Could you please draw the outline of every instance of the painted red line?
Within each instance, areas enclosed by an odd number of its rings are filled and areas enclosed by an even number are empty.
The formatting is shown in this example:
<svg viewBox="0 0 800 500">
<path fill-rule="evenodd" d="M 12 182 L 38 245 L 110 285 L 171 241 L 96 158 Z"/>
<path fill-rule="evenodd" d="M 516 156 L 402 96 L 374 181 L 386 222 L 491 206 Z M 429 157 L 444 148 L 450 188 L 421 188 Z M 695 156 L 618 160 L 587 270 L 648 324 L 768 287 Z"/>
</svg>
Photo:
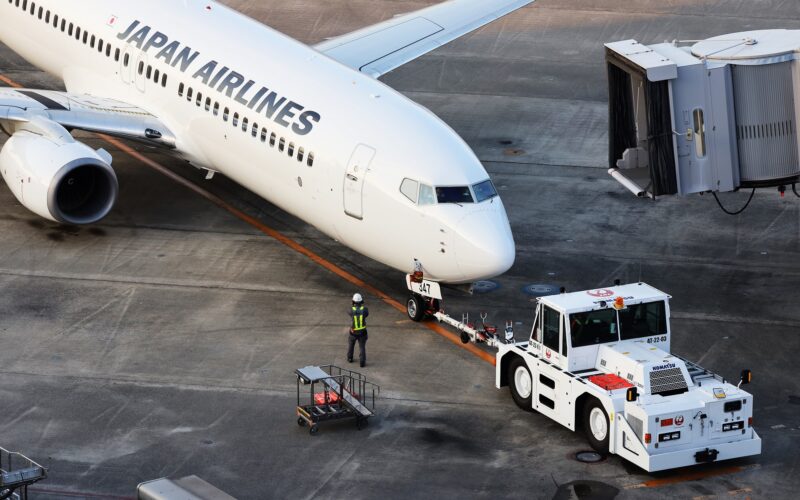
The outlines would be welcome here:
<svg viewBox="0 0 800 500">
<path fill-rule="evenodd" d="M 327 260 L 276 230 L 267 226 L 257 219 L 236 208 L 222 199 L 179 175 L 157 162 L 143 155 L 119 140 L 104 134 L 96 134 L 104 141 L 114 146 L 128 155 L 211 202 L 268 236 L 274 239 L 339 277 L 378 298 L 386 304 L 404 314 L 406 310 L 405 306 L 387 294 Z M 490 364 L 495 365 L 495 356 L 479 348 L 473 344 L 462 344 L 459 336 L 434 322 L 421 323 L 425 327 Z M 22 88 L 22 85 L 1 74 L 0 80 L 13 88 Z"/>
</svg>

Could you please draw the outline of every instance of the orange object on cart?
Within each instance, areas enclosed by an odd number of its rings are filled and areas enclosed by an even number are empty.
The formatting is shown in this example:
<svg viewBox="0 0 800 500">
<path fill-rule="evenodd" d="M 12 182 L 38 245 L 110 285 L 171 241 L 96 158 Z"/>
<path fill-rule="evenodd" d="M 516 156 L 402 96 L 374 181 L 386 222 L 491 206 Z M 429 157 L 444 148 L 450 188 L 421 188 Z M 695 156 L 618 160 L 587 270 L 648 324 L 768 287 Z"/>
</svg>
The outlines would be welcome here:
<svg viewBox="0 0 800 500">
<path fill-rule="evenodd" d="M 326 403 L 325 394 L 324 392 L 322 393 L 315 393 L 314 398 L 315 403 L 319 405 L 330 404 L 338 402 L 339 398 L 338 394 L 334 392 L 328 392 L 328 399 Z"/>
<path fill-rule="evenodd" d="M 605 390 L 610 391 L 621 389 L 626 389 L 634 386 L 624 379 L 614 374 L 604 374 L 602 375 L 597 375 L 589 377 L 589 381 Z"/>
</svg>

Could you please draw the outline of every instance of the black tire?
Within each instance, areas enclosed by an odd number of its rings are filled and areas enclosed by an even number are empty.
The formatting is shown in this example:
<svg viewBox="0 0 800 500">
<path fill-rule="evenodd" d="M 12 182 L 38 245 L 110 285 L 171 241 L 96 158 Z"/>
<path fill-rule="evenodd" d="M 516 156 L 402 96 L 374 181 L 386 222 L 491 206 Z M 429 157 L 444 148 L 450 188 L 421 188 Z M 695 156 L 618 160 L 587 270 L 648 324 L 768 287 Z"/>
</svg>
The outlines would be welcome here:
<svg viewBox="0 0 800 500">
<path fill-rule="evenodd" d="M 609 447 L 610 425 L 608 415 L 599 401 L 595 397 L 586 401 L 583 411 L 583 422 L 584 432 L 590 445 L 595 451 L 604 456 L 608 455 L 609 451 Z M 605 427 L 605 435 L 603 438 L 600 432 L 604 425 Z"/>
<path fill-rule="evenodd" d="M 414 294 L 409 297 L 407 304 L 407 314 L 410 319 L 416 322 L 420 322 L 425 316 L 425 302 L 421 296 Z"/>
<path fill-rule="evenodd" d="M 533 380 L 529 369 L 522 358 L 516 357 L 511 362 L 508 371 L 508 376 L 509 386 L 512 398 L 518 407 L 526 411 L 530 412 L 534 411 L 532 404 Z M 525 372 L 530 381 L 528 391 L 523 388 L 517 388 L 517 381 L 518 371 L 520 376 L 524 376 Z M 528 392 L 526 397 L 520 392 Z"/>
<path fill-rule="evenodd" d="M 317 434 L 318 430 L 318 426 L 315 424 L 309 428 L 309 434 L 313 436 Z"/>
<path fill-rule="evenodd" d="M 300 427 L 305 427 L 307 424 L 306 420 L 304 418 L 300 417 L 298 417 L 297 422 Z"/>
</svg>

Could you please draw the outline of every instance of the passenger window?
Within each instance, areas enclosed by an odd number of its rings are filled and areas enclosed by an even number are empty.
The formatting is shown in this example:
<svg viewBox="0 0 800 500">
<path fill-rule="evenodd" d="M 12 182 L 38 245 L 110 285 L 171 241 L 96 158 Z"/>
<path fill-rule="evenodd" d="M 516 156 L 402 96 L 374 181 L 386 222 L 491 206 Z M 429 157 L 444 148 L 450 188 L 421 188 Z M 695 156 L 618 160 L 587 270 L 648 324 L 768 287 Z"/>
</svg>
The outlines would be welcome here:
<svg viewBox="0 0 800 500">
<path fill-rule="evenodd" d="M 129 66 L 130 62 L 130 56 L 129 54 L 125 54 L 124 59 L 124 66 L 127 67 Z"/>
<path fill-rule="evenodd" d="M 436 204 L 436 200 L 433 189 L 430 185 L 421 184 L 419 190 L 418 205 L 431 205 Z"/>
<path fill-rule="evenodd" d="M 235 127 L 237 127 L 239 123 L 239 116 L 238 112 L 236 113 L 234 113 L 233 118 L 232 125 Z"/>
<path fill-rule="evenodd" d="M 157 69 L 155 69 L 153 73 L 153 79 L 157 84 L 160 79 L 160 71 Z"/>
<path fill-rule="evenodd" d="M 205 105 L 204 108 L 207 112 L 211 110 L 211 101 L 210 97 L 207 97 L 205 101 Z"/>
<path fill-rule="evenodd" d="M 195 103 L 197 107 L 200 107 L 202 103 L 203 94 L 200 92 L 198 92 L 197 95 Z"/>
<path fill-rule="evenodd" d="M 87 44 L 88 40 L 88 32 L 84 31 L 83 33 L 83 37 L 82 38 L 83 44 Z"/>
<path fill-rule="evenodd" d="M 218 116 L 220 107 L 219 102 L 215 102 L 214 105 L 213 110 L 213 114 L 214 116 Z"/>
<path fill-rule="evenodd" d="M 119 48 L 117 48 L 116 50 L 115 48 L 114 57 L 115 61 L 117 62 L 119 61 L 121 52 Z M 127 66 L 127 61 L 125 65 Z"/>
<path fill-rule="evenodd" d="M 289 157 L 293 157 L 294 155 L 295 147 L 294 143 L 289 143 L 288 148 L 288 155 Z"/>
<path fill-rule="evenodd" d="M 146 71 L 146 78 L 151 80 L 153 72 L 152 71 L 152 66 L 148 65 Z"/>
<path fill-rule="evenodd" d="M 542 306 L 542 333 L 543 335 L 542 344 L 546 347 L 555 352 L 559 352 L 559 342 L 561 317 L 561 314 L 547 306 Z"/>
<path fill-rule="evenodd" d="M 261 142 L 264 143 L 266 142 L 268 133 L 266 128 L 262 128 L 261 133 Z"/>
<path fill-rule="evenodd" d="M 179 97 L 183 97 L 185 87 L 184 83 L 180 83 L 178 89 L 178 93 Z"/>
<path fill-rule="evenodd" d="M 140 61 L 138 66 L 138 70 L 137 71 L 139 75 L 142 75 L 144 72 L 144 62 L 142 61 Z"/>
<path fill-rule="evenodd" d="M 703 110 L 698 108 L 694 110 L 694 125 L 696 141 L 695 140 L 696 156 L 703 159 L 706 155 L 706 144 L 704 116 Z"/>
<path fill-rule="evenodd" d="M 193 95 L 193 88 L 189 87 L 186 96 L 187 94 L 187 101 L 189 101 L 191 102 Z"/>
<path fill-rule="evenodd" d="M 95 35 L 92 35 L 90 41 L 90 47 L 93 48 L 95 47 L 96 38 Z"/>
<path fill-rule="evenodd" d="M 308 167 L 313 167 L 315 157 L 313 152 L 309 152 L 307 160 L 307 163 Z"/>
<path fill-rule="evenodd" d="M 111 52 L 112 48 L 110 44 L 107 44 L 106 47 L 106 57 L 111 57 Z"/>
<path fill-rule="evenodd" d="M 254 138 L 258 136 L 258 131 L 259 127 L 257 123 L 253 123 L 251 131 L 251 134 Z"/>
<path fill-rule="evenodd" d="M 282 153 L 285 149 L 286 142 L 284 138 L 281 138 L 279 142 L 278 150 Z"/>
<path fill-rule="evenodd" d="M 242 131 L 247 132 L 248 130 L 248 118 L 246 117 L 245 116 L 242 120 Z"/>
<path fill-rule="evenodd" d="M 163 75 L 162 73 L 161 81 L 162 87 L 166 88 L 167 84 L 167 75 L 165 72 Z"/>
<path fill-rule="evenodd" d="M 402 182 L 400 188 L 401 193 L 413 203 L 417 203 L 419 183 L 414 180 L 405 178 Z"/>
<path fill-rule="evenodd" d="M 274 147 L 276 142 L 277 137 L 275 133 L 273 132 L 270 137 L 270 143 L 269 143 L 271 147 Z"/>
<path fill-rule="evenodd" d="M 298 153 L 297 158 L 298 162 L 302 162 L 304 158 L 304 148 L 300 147 L 298 150 Z"/>
<path fill-rule="evenodd" d="M 224 108 L 223 117 L 223 121 L 226 122 L 229 120 L 230 112 L 229 108 L 225 107 L 227 108 Z"/>
</svg>

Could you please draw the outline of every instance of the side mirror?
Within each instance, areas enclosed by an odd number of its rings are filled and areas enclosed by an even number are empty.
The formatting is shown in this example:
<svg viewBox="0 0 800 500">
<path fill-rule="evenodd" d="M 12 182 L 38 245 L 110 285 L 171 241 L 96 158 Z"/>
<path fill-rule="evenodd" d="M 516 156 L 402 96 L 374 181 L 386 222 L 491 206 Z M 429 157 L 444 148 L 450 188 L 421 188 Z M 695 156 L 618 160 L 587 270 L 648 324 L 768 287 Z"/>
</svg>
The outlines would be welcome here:
<svg viewBox="0 0 800 500">
<path fill-rule="evenodd" d="M 751 370 L 747 369 L 743 369 L 741 373 L 739 386 L 743 385 L 748 384 L 752 381 L 752 374 Z"/>
<path fill-rule="evenodd" d="M 638 398 L 638 391 L 636 387 L 631 387 L 627 389 L 626 396 L 626 401 L 631 402 L 635 402 Z"/>
</svg>

